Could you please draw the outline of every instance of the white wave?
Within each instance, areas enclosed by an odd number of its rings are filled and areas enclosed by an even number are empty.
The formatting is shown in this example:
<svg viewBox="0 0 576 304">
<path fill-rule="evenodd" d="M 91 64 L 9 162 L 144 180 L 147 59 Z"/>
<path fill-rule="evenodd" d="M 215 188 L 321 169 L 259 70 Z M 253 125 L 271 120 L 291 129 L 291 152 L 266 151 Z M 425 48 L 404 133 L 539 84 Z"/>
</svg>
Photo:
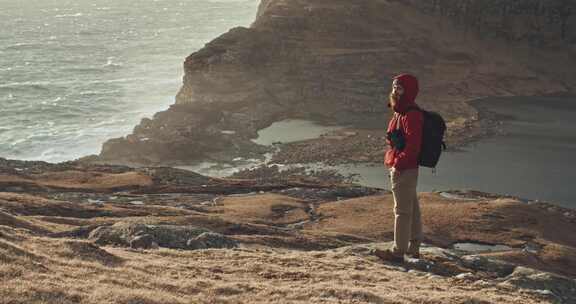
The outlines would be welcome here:
<svg viewBox="0 0 576 304">
<path fill-rule="evenodd" d="M 74 14 L 66 14 L 56 15 L 53 17 L 58 18 L 76 17 L 81 17 L 85 15 L 82 13 L 76 13 Z"/>
<path fill-rule="evenodd" d="M 81 96 L 95 96 L 109 94 L 117 94 L 121 92 L 120 90 L 108 89 L 107 90 L 103 89 L 101 90 L 94 90 L 82 91 L 78 94 Z"/>
<path fill-rule="evenodd" d="M 122 65 L 123 64 L 114 62 L 115 57 L 108 57 L 107 59 L 107 63 L 103 66 L 108 67 L 122 67 Z"/>
<path fill-rule="evenodd" d="M 129 77 L 125 78 L 109 79 L 101 80 L 85 81 L 77 80 L 55 81 L 33 81 L 15 82 L 0 84 L 0 88 L 5 88 L 25 87 L 29 86 L 40 87 L 45 88 L 51 86 L 63 86 L 80 83 L 85 85 L 90 84 L 98 84 L 117 83 L 134 82 L 138 83 L 147 79 L 144 77 Z"/>
<path fill-rule="evenodd" d="M 55 162 L 62 158 L 65 154 L 63 151 L 57 150 L 54 148 L 48 148 L 48 149 L 41 152 L 40 156 L 36 157 L 36 160 L 41 160 L 51 162 Z"/>
<path fill-rule="evenodd" d="M 209 0 L 210 3 L 251 3 L 254 1 L 252 0 Z"/>
<path fill-rule="evenodd" d="M 41 45 L 36 43 L 32 43 L 22 42 L 21 43 L 17 43 L 4 47 L 4 50 L 19 50 L 27 48 L 35 48 L 43 46 Z"/>
<path fill-rule="evenodd" d="M 13 147 L 20 144 L 26 141 L 28 139 L 26 138 L 22 138 L 18 139 L 10 143 L 11 144 L 9 145 Z"/>
</svg>

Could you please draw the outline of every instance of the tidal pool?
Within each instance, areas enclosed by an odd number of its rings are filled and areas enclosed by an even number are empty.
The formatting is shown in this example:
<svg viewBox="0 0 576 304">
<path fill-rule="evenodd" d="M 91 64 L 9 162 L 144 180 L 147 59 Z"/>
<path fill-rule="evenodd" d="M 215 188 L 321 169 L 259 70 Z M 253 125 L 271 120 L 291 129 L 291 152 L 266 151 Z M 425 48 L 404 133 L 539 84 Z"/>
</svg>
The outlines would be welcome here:
<svg viewBox="0 0 576 304">
<path fill-rule="evenodd" d="M 508 251 L 512 250 L 512 248 L 508 246 L 504 245 L 494 245 L 475 243 L 457 243 L 453 245 L 454 249 L 470 253 L 478 253 L 495 252 Z"/>
<path fill-rule="evenodd" d="M 491 193 L 516 196 L 530 200 L 540 200 L 571 208 L 576 208 L 576 193 L 572 188 L 576 180 L 576 167 L 573 163 L 576 152 L 576 98 L 526 97 L 509 97 L 505 98 L 489 98 L 471 102 L 475 107 L 497 113 L 503 120 L 504 134 L 481 140 L 464 148 L 462 152 L 444 152 L 435 172 L 428 168 L 420 168 L 418 191 L 424 192 L 454 190 L 476 190 Z M 260 144 L 271 145 L 276 142 L 291 142 L 314 138 L 345 127 L 323 126 L 304 120 L 287 120 L 276 123 L 259 132 L 259 138 L 253 141 Z M 390 189 L 388 171 L 383 164 L 368 163 L 351 165 L 327 166 L 320 164 L 307 164 L 284 166 L 282 167 L 305 166 L 314 169 L 335 169 L 343 175 L 355 174 L 360 185 Z M 208 163 L 186 168 L 209 176 L 226 176 L 244 168 L 248 168 L 262 164 L 260 160 L 239 160 L 237 164 L 218 164 Z"/>
<path fill-rule="evenodd" d="M 344 128 L 343 126 L 323 126 L 311 121 L 298 119 L 290 119 L 273 123 L 270 127 L 263 129 L 258 132 L 258 138 L 252 141 L 258 144 L 265 145 L 271 145 L 277 142 L 287 143 L 317 138 L 326 133 Z"/>
<path fill-rule="evenodd" d="M 497 113 L 504 118 L 504 134 L 482 140 L 465 148 L 463 152 L 451 152 L 443 154 L 435 174 L 429 168 L 421 168 L 418 191 L 439 191 L 453 189 L 468 189 L 500 194 L 512 195 L 528 199 L 546 201 L 571 208 L 576 208 L 576 193 L 573 187 L 576 180 L 576 166 L 573 161 L 576 154 L 576 98 L 563 98 L 510 97 L 506 98 L 492 98 L 475 101 L 473 105 L 479 108 Z M 359 181 L 362 185 L 389 189 L 388 171 L 381 165 L 360 164 L 337 166 L 339 172 L 359 174 Z"/>
</svg>

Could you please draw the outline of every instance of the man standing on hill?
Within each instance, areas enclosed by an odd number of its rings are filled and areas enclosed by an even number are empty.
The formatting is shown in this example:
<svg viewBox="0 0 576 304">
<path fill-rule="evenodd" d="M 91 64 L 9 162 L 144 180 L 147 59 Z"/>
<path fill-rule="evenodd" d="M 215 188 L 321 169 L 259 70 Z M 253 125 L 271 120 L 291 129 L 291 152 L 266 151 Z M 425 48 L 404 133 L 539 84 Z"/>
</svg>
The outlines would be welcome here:
<svg viewBox="0 0 576 304">
<path fill-rule="evenodd" d="M 375 255 L 385 260 L 396 262 L 403 262 L 405 253 L 419 259 L 419 251 L 422 240 L 422 228 L 419 202 L 417 196 L 417 184 L 419 168 L 419 157 L 422 139 L 423 115 L 416 104 L 415 100 L 419 90 L 418 81 L 413 75 L 403 74 L 394 78 L 388 106 L 393 109 L 394 113 L 389 123 L 387 131 L 387 142 L 390 148 L 385 155 L 385 164 L 390 170 L 391 185 L 394 201 L 395 224 L 394 229 L 394 245 L 391 249 L 374 251 Z"/>
</svg>

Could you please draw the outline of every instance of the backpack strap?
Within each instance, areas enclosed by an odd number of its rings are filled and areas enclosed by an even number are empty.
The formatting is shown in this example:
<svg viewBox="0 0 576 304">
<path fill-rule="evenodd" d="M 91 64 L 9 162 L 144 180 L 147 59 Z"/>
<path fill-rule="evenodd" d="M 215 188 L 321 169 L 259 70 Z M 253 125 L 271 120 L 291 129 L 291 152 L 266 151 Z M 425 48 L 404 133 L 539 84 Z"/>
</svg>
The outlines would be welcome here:
<svg viewBox="0 0 576 304">
<path fill-rule="evenodd" d="M 411 111 L 422 111 L 422 109 L 415 105 L 411 105 L 411 106 L 407 108 L 406 113 L 410 112 Z"/>
<path fill-rule="evenodd" d="M 395 114 L 397 118 L 396 129 L 400 129 L 400 123 L 401 117 L 402 115 L 406 115 L 408 112 L 413 111 L 423 111 L 417 106 L 413 105 L 413 106 L 408 107 L 405 113 L 405 114 L 402 114 L 395 112 Z"/>
</svg>

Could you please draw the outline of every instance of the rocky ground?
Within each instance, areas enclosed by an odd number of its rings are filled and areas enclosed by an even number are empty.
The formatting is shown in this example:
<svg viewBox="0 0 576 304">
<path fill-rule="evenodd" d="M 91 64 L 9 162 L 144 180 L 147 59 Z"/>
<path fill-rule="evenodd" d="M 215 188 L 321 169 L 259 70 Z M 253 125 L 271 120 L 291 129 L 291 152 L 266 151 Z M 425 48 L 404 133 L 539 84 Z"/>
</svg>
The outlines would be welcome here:
<svg viewBox="0 0 576 304">
<path fill-rule="evenodd" d="M 402 264 L 386 263 L 373 256 L 370 250 L 389 246 L 393 223 L 391 194 L 384 190 L 360 187 L 334 180 L 323 182 L 318 176 L 269 174 L 265 179 L 216 179 L 173 168 L 133 168 L 117 166 L 88 166 L 72 162 L 59 164 L 0 160 L 0 303 L 396 303 L 574 303 L 576 297 L 576 239 L 572 236 L 576 226 L 576 211 L 555 206 L 476 192 L 420 193 L 426 238 L 422 259 L 411 259 Z M 458 247 L 460 243 L 491 245 L 479 251 Z"/>
</svg>

